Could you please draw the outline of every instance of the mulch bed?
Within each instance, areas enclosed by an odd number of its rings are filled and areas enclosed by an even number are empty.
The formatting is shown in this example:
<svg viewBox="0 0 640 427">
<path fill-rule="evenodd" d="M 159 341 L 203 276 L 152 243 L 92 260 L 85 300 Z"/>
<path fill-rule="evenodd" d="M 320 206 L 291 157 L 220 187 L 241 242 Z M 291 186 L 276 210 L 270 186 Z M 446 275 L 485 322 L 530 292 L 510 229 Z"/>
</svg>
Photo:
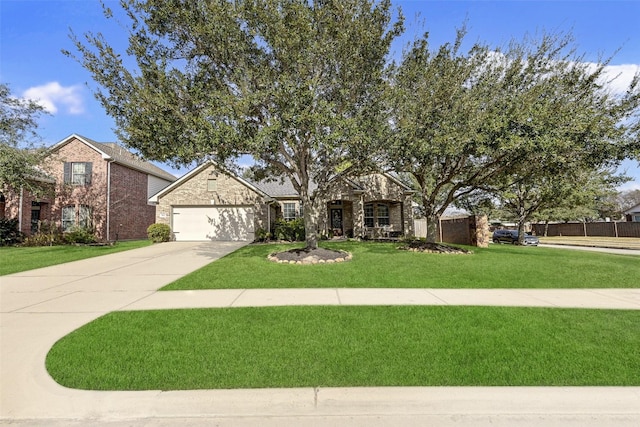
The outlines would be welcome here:
<svg viewBox="0 0 640 427">
<path fill-rule="evenodd" d="M 280 263 L 297 264 L 330 264 L 340 262 L 350 261 L 352 257 L 350 253 L 343 251 L 339 251 L 320 248 L 311 249 L 307 248 L 301 249 L 294 249 L 287 251 L 269 254 L 268 259 L 271 261 Z"/>
<path fill-rule="evenodd" d="M 424 241 L 415 240 L 404 244 L 397 249 L 418 252 L 432 253 L 455 254 L 472 254 L 473 252 L 465 249 L 447 245 L 439 243 L 432 243 Z"/>
</svg>

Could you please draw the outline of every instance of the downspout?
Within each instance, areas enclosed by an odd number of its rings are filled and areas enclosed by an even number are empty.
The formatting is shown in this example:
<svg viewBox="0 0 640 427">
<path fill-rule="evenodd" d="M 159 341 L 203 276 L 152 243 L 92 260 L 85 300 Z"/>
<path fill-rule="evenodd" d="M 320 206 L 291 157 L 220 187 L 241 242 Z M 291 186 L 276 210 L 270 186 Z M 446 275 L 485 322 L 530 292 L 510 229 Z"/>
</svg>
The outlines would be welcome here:
<svg viewBox="0 0 640 427">
<path fill-rule="evenodd" d="M 108 159 L 107 164 L 107 190 L 106 205 L 107 203 L 106 210 L 106 238 L 107 242 L 110 242 L 110 204 L 111 182 L 111 163 L 115 160 L 111 159 Z"/>
<path fill-rule="evenodd" d="M 18 215 L 19 221 L 18 228 L 22 233 L 23 215 L 23 203 L 24 193 L 24 189 L 21 185 L 20 190 L 19 205 L 19 209 Z"/>
</svg>

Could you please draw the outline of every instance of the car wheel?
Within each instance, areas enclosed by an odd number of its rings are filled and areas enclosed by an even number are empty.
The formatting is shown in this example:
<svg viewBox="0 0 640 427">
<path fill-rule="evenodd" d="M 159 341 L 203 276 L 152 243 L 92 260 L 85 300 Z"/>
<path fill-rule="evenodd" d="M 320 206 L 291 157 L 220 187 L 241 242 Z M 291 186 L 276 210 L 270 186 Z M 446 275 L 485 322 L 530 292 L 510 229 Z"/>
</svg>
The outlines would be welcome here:
<svg viewBox="0 0 640 427">
<path fill-rule="evenodd" d="M 493 239 L 493 243 L 500 244 L 500 240 L 498 239 Z"/>
</svg>

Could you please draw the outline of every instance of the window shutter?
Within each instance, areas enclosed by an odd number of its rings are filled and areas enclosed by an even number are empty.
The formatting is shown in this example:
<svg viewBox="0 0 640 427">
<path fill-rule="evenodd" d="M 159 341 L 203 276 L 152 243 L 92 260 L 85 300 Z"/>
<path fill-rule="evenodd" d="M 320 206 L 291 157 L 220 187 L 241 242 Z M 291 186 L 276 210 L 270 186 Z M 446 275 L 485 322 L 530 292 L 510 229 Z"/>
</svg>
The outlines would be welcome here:
<svg viewBox="0 0 640 427">
<path fill-rule="evenodd" d="M 85 165 L 85 185 L 89 185 L 91 184 L 92 172 L 92 163 L 90 162 L 86 162 Z"/>
<path fill-rule="evenodd" d="M 64 184 L 70 184 L 71 182 L 71 163 L 67 162 L 65 162 L 64 165 L 64 171 L 63 180 Z"/>
</svg>

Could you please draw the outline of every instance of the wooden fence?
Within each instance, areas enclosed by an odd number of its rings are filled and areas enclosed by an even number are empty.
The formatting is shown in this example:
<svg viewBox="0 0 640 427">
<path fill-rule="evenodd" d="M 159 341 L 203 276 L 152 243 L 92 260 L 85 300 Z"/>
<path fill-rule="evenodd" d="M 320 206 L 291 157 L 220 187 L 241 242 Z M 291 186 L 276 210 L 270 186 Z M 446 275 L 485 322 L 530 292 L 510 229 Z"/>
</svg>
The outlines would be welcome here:
<svg viewBox="0 0 640 427">
<path fill-rule="evenodd" d="M 478 246 L 482 247 L 487 246 L 490 236 L 487 218 L 483 216 L 477 217 L 471 216 L 469 217 L 453 218 L 440 220 L 438 241 L 447 243 Z M 414 219 L 414 232 L 416 237 L 426 237 L 427 228 L 426 223 L 426 219 Z"/>
<path fill-rule="evenodd" d="M 532 229 L 535 234 L 539 236 L 574 236 L 597 237 L 631 237 L 640 238 L 640 222 L 607 222 L 579 223 L 571 222 L 573 223 L 536 224 L 532 224 Z"/>
</svg>

